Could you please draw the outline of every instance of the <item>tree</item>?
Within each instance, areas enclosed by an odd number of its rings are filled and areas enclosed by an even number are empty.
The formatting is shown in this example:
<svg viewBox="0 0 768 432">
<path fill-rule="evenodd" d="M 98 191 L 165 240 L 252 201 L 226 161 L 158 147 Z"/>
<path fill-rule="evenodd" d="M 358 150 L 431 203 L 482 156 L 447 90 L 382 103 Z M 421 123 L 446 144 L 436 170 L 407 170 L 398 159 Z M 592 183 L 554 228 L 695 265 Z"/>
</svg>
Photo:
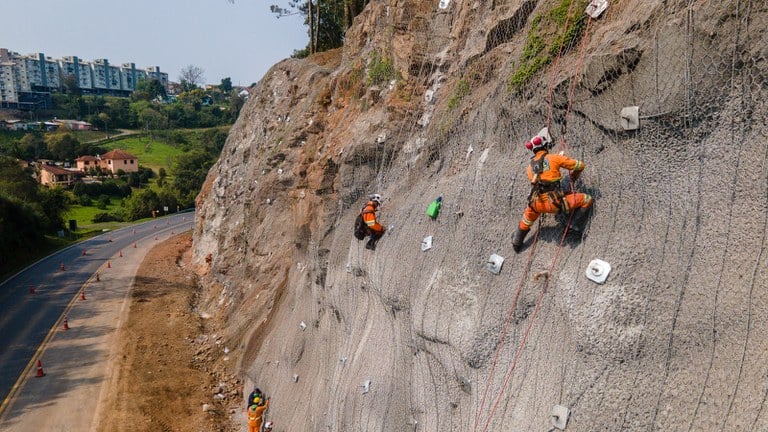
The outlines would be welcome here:
<svg viewBox="0 0 768 432">
<path fill-rule="evenodd" d="M 23 202 L 33 202 L 37 200 L 38 187 L 37 183 L 32 176 L 29 170 L 24 169 L 16 160 L 4 156 L 0 156 L 0 193 Z"/>
<path fill-rule="evenodd" d="M 355 16 L 359 14 L 370 0 L 290 0 L 288 9 L 274 5 L 270 6 L 271 12 L 275 14 L 277 18 L 299 14 L 305 16 L 305 23 L 308 27 L 309 40 L 306 49 L 294 52 L 294 56 L 298 57 L 339 47 L 343 44 L 344 33 L 350 27 Z"/>
<path fill-rule="evenodd" d="M 179 80 L 182 85 L 186 84 L 187 86 L 191 86 L 191 88 L 196 88 L 204 83 L 204 70 L 198 66 L 192 65 L 188 65 L 182 69 L 179 76 Z"/>
<path fill-rule="evenodd" d="M 107 134 L 107 137 L 109 137 L 108 125 L 111 120 L 110 116 L 107 113 L 103 112 L 99 113 L 97 117 L 99 121 L 103 124 L 104 129 Z"/>
<path fill-rule="evenodd" d="M 41 213 L 44 227 L 51 232 L 56 231 L 64 227 L 64 220 L 63 216 L 69 207 L 69 202 L 66 191 L 61 188 L 56 187 L 52 188 L 42 188 L 39 192 L 39 204 L 41 208 Z"/>
<path fill-rule="evenodd" d="M 79 141 L 72 133 L 67 132 L 46 135 L 45 140 L 48 151 L 52 157 L 58 160 L 69 160 L 74 159 L 75 150 L 79 147 Z"/>
<path fill-rule="evenodd" d="M 134 193 L 128 198 L 126 198 L 125 203 L 126 218 L 129 220 L 135 220 L 151 216 L 153 210 L 158 210 L 161 204 L 157 193 L 150 189 L 144 189 Z"/>
<path fill-rule="evenodd" d="M 201 150 L 196 149 L 184 154 L 178 155 L 172 169 L 174 176 L 173 185 L 179 193 L 180 198 L 185 206 L 192 203 L 202 187 L 204 181 L 210 168 L 216 160 L 207 153 Z"/>
<path fill-rule="evenodd" d="M 229 106 L 228 106 L 230 114 L 230 119 L 232 122 L 236 121 L 238 117 L 241 110 L 245 103 L 245 99 L 239 96 L 236 91 L 232 91 L 229 98 Z"/>
<path fill-rule="evenodd" d="M 41 135 L 38 133 L 26 133 L 19 141 L 19 154 L 15 156 L 27 160 L 44 158 L 48 156 L 47 146 Z"/>
<path fill-rule="evenodd" d="M 221 80 L 221 82 L 219 88 L 222 92 L 227 93 L 231 92 L 232 90 L 232 84 L 231 79 L 230 77 L 226 77 Z"/>
<path fill-rule="evenodd" d="M 80 95 L 81 93 L 78 81 L 74 74 L 67 74 L 62 81 L 62 89 L 64 93 L 72 95 Z"/>
<path fill-rule="evenodd" d="M 166 94 L 165 88 L 159 80 L 155 79 L 151 79 L 149 80 L 143 80 L 138 83 L 135 90 L 132 95 L 133 100 L 143 100 L 150 101 L 159 97 L 161 98 L 165 98 Z"/>
</svg>

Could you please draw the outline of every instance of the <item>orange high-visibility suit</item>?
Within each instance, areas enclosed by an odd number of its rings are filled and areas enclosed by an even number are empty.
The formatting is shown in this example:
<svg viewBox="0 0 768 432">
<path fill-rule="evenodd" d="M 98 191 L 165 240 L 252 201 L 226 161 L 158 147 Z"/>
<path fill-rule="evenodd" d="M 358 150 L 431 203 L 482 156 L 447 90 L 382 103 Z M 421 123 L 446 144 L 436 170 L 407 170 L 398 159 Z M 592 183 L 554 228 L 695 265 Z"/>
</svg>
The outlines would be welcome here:
<svg viewBox="0 0 768 432">
<path fill-rule="evenodd" d="M 370 235 L 370 237 L 365 247 L 371 250 L 375 250 L 377 241 L 382 237 L 386 229 L 377 221 L 375 212 L 377 211 L 379 204 L 375 201 L 371 200 L 366 203 L 366 205 L 362 211 L 363 220 L 367 227 Z"/>
<path fill-rule="evenodd" d="M 588 208 L 593 204 L 593 199 L 589 194 L 581 193 L 563 193 L 560 187 L 561 175 L 559 169 L 563 168 L 572 171 L 571 178 L 574 183 L 585 166 L 583 162 L 558 154 L 550 154 L 545 150 L 541 150 L 536 153 L 526 171 L 533 188 L 529 201 L 519 225 L 519 230 L 528 231 L 532 225 L 539 217 L 541 213 L 556 213 L 561 212 L 568 213 L 578 208 Z M 537 176 L 534 172 L 533 165 L 541 162 L 542 171 Z"/>
<path fill-rule="evenodd" d="M 375 233 L 383 233 L 385 229 L 382 225 L 378 223 L 375 212 L 377 211 L 378 205 L 372 201 L 368 201 L 362 212 L 363 214 L 363 220 L 366 224 L 369 230 Z"/>
<path fill-rule="evenodd" d="M 248 418 L 249 432 L 260 432 L 264 417 L 263 415 L 269 404 L 269 399 L 267 399 L 263 405 L 253 405 L 249 407 L 248 412 Z"/>
</svg>

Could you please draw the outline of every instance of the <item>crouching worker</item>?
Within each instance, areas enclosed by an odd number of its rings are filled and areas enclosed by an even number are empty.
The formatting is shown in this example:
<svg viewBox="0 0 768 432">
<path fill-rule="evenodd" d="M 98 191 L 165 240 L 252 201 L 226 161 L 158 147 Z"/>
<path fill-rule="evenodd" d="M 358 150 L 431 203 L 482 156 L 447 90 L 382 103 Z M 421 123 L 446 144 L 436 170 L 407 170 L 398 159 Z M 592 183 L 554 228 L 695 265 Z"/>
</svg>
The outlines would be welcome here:
<svg viewBox="0 0 768 432">
<path fill-rule="evenodd" d="M 571 218 L 571 230 L 582 231 L 594 199 L 588 194 L 583 193 L 563 192 L 561 185 L 562 176 L 560 172 L 561 168 L 569 170 L 572 184 L 574 184 L 585 167 L 584 162 L 559 154 L 549 154 L 552 143 L 537 135 L 530 141 L 526 143 L 526 147 L 534 153 L 526 172 L 531 184 L 532 188 L 525 211 L 513 238 L 512 244 L 515 252 L 520 252 L 525 238 L 534 222 L 540 217 L 541 213 L 562 213 L 568 216 L 573 211 Z"/>
<path fill-rule="evenodd" d="M 385 229 L 377 220 L 376 213 L 381 205 L 382 196 L 378 194 L 374 194 L 369 197 L 369 200 L 366 204 L 361 213 L 363 222 L 366 226 L 369 239 L 366 244 L 366 249 L 375 250 L 377 241 L 385 234 Z"/>
<path fill-rule="evenodd" d="M 248 420 L 249 432 L 260 432 L 261 428 L 264 418 L 264 412 L 268 407 L 269 403 L 269 399 L 265 399 L 262 397 L 256 397 L 253 404 L 248 408 Z"/>
</svg>

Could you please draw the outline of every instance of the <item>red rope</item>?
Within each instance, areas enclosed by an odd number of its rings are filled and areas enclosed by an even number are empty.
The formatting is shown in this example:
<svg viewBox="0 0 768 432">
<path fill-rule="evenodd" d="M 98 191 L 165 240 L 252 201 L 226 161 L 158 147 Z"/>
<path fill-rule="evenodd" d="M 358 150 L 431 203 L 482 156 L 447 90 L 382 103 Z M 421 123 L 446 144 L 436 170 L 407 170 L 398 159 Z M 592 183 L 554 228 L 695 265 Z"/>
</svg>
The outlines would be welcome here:
<svg viewBox="0 0 768 432">
<path fill-rule="evenodd" d="M 486 432 L 503 394 L 508 386 L 509 381 L 521 354 L 528 336 L 533 325 L 536 317 L 541 307 L 542 301 L 549 285 L 549 281 L 559 257 L 560 252 L 562 251 L 566 236 L 573 216 L 573 212 L 571 212 L 556 253 L 551 265 L 543 287 L 537 301 L 537 303 L 528 325 L 524 333 L 515 355 L 511 366 L 506 375 L 501 389 L 490 412 L 482 432 Z"/>
<path fill-rule="evenodd" d="M 549 281 L 565 241 L 574 212 L 570 214 L 555 256 L 550 267 L 548 275 L 537 301 L 536 306 L 516 352 L 511 365 L 506 375 L 501 389 L 490 411 L 482 431 L 486 432 L 501 399 L 507 387 L 512 374 L 515 369 L 535 320 L 541 307 L 542 301 L 549 285 Z M 487 379 L 480 406 L 476 412 L 474 429 L 476 432 L 478 422 L 483 410 L 490 385 L 491 380 L 494 374 L 500 352 L 504 342 L 526 275 L 531 265 L 534 248 L 540 231 L 541 221 L 539 219 L 539 226 L 521 278 L 514 297 L 512 306 L 507 316 L 500 341 L 493 360 L 492 366 Z M 567 143 L 565 139 L 567 120 L 570 113 L 578 77 L 584 62 L 587 38 L 592 17 L 588 17 L 581 44 L 579 57 L 569 93 L 568 104 L 564 118 L 560 143 L 563 148 L 567 150 Z M 551 75 L 547 127 L 551 125 L 552 112 L 553 106 L 554 82 L 563 49 L 561 44 Z M 572 7 L 574 2 L 570 3 L 564 33 L 567 32 Z M 571 190 L 574 191 L 574 182 L 571 180 Z"/>
<path fill-rule="evenodd" d="M 510 322 L 511 323 L 519 296 L 527 273 L 532 262 L 534 251 L 540 230 L 541 220 L 539 220 L 539 228 L 534 237 L 523 272 L 518 284 L 513 300 L 512 305 L 507 315 L 499 343 L 494 356 L 491 369 L 490 369 L 480 406 L 476 412 L 475 421 L 475 431 L 479 420 L 480 416 L 484 407 L 487 395 L 489 390 L 491 379 L 493 377 L 501 349 L 503 346 Z"/>
</svg>

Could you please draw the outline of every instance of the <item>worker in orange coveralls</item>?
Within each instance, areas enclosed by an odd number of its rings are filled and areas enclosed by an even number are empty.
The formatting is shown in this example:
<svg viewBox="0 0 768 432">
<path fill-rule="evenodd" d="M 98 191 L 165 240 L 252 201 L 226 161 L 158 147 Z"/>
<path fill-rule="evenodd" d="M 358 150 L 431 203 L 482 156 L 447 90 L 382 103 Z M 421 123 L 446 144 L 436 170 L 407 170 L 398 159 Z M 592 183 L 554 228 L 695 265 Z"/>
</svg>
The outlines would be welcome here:
<svg viewBox="0 0 768 432">
<path fill-rule="evenodd" d="M 269 399 L 265 399 L 256 397 L 254 401 L 256 403 L 249 407 L 248 412 L 248 420 L 249 432 L 260 432 L 261 428 L 264 418 L 264 412 L 268 407 L 269 403 Z"/>
<path fill-rule="evenodd" d="M 366 244 L 366 249 L 375 250 L 377 241 L 384 235 L 385 229 L 377 220 L 375 212 L 376 212 L 381 204 L 381 195 L 377 194 L 372 194 L 362 211 L 363 220 L 367 227 L 370 236 L 368 241 Z"/>
<path fill-rule="evenodd" d="M 570 171 L 571 185 L 575 183 L 585 166 L 583 162 L 560 154 L 550 154 L 551 141 L 537 135 L 526 143 L 526 148 L 533 151 L 534 155 L 526 171 L 532 187 L 527 206 L 512 241 L 514 252 L 520 252 L 524 240 L 532 225 L 539 217 L 541 213 L 562 213 L 568 215 L 573 211 L 571 218 L 571 230 L 582 231 L 594 199 L 589 194 L 568 192 L 563 192 L 561 185 L 562 177 L 560 171 L 561 167 Z"/>
</svg>

